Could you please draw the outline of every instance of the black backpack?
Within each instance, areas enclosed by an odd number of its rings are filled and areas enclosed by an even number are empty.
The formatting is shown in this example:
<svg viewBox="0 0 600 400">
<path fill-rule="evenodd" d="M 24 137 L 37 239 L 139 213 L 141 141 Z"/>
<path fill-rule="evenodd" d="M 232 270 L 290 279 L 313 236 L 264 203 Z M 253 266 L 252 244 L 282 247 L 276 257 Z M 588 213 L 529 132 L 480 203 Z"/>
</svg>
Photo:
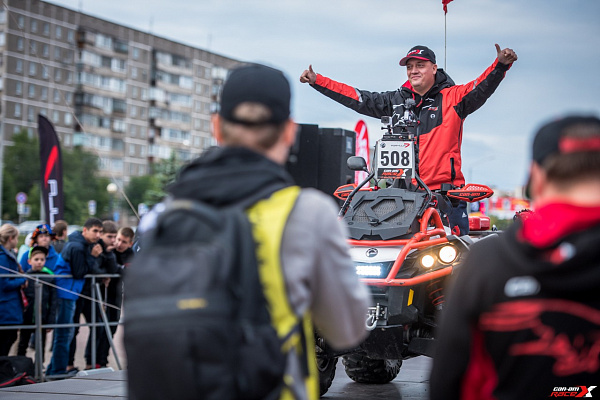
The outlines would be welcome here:
<svg viewBox="0 0 600 400">
<path fill-rule="evenodd" d="M 286 358 L 281 349 L 282 342 L 271 324 L 259 278 L 251 225 L 243 209 L 266 195 L 260 195 L 234 206 L 219 208 L 191 200 L 175 200 L 168 202 L 156 220 L 155 226 L 142 234 L 140 251 L 125 273 L 124 336 L 128 362 L 129 399 L 212 399 L 217 400 L 240 399 L 277 399 L 282 389 Z M 302 331 L 299 324 L 292 332 Z"/>
<path fill-rule="evenodd" d="M 36 383 L 33 377 L 34 375 L 34 364 L 31 358 L 24 356 L 0 356 L 0 388 Z"/>
</svg>

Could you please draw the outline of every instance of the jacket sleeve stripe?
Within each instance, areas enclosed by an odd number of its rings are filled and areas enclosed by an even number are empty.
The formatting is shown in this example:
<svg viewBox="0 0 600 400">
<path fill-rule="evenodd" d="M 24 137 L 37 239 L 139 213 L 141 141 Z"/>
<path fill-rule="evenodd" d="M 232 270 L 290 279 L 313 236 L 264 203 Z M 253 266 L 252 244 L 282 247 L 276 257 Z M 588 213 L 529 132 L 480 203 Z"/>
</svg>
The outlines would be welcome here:
<svg viewBox="0 0 600 400">
<path fill-rule="evenodd" d="M 361 100 L 360 96 L 356 89 L 350 86 L 333 80 L 323 76 L 317 73 L 317 78 L 315 84 L 317 86 L 319 86 L 354 100 L 360 102 Z"/>
</svg>

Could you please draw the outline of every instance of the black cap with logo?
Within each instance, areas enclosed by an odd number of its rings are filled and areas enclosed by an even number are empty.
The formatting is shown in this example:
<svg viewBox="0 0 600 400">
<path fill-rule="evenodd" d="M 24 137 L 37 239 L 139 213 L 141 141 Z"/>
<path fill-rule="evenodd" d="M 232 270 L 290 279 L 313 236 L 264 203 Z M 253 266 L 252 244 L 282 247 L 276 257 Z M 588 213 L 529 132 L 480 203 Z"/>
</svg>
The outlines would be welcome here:
<svg viewBox="0 0 600 400">
<path fill-rule="evenodd" d="M 399 61 L 400 66 L 406 66 L 407 61 L 412 58 L 430 61 L 436 65 L 436 57 L 434 52 L 427 47 L 421 45 L 417 45 L 410 49 L 406 56 Z"/>
</svg>

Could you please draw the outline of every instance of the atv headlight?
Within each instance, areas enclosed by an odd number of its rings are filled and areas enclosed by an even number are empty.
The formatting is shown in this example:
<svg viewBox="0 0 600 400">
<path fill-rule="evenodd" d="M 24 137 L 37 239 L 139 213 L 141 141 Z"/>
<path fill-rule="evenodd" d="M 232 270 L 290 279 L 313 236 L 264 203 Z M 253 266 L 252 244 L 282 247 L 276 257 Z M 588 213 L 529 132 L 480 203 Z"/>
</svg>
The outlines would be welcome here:
<svg viewBox="0 0 600 400">
<path fill-rule="evenodd" d="M 426 268 L 431 268 L 435 263 L 435 259 L 432 255 L 428 254 L 422 256 L 420 260 L 421 265 Z"/>
<path fill-rule="evenodd" d="M 458 253 L 455 247 L 450 245 L 445 245 L 447 246 L 442 247 L 439 252 L 439 257 L 442 262 L 448 264 L 454 261 L 457 257 Z"/>
</svg>

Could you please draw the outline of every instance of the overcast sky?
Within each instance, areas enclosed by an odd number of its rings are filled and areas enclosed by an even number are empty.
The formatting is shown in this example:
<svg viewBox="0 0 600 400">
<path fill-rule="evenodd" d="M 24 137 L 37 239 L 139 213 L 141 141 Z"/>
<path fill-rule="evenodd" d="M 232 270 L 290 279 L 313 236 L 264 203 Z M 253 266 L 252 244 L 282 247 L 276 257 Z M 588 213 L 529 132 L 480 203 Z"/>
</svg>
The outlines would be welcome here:
<svg viewBox="0 0 600 400">
<path fill-rule="evenodd" d="M 484 106 L 466 119 L 463 144 L 463 171 L 468 181 L 486 184 L 502 189 L 511 190 L 525 183 L 530 156 L 529 149 L 535 129 L 549 119 L 570 113 L 600 114 L 600 82 L 597 71 L 600 66 L 600 0 L 455 0 L 447 6 L 446 30 L 441 0 L 347 0 L 343 1 L 287 0 L 51 0 L 50 2 L 128 26 L 244 61 L 262 62 L 282 69 L 293 83 L 293 115 L 297 122 L 352 129 L 361 117 L 367 122 L 372 143 L 381 136 L 379 120 L 362 116 L 326 98 L 308 86 L 299 83 L 299 75 L 311 63 L 316 72 L 358 88 L 373 91 L 395 90 L 406 81 L 406 69 L 397 63 L 414 44 L 428 45 L 436 54 L 438 65 L 446 70 L 457 84 L 467 83 L 480 75 L 496 59 L 495 43 L 514 49 L 519 57 L 496 92 Z"/>
</svg>

